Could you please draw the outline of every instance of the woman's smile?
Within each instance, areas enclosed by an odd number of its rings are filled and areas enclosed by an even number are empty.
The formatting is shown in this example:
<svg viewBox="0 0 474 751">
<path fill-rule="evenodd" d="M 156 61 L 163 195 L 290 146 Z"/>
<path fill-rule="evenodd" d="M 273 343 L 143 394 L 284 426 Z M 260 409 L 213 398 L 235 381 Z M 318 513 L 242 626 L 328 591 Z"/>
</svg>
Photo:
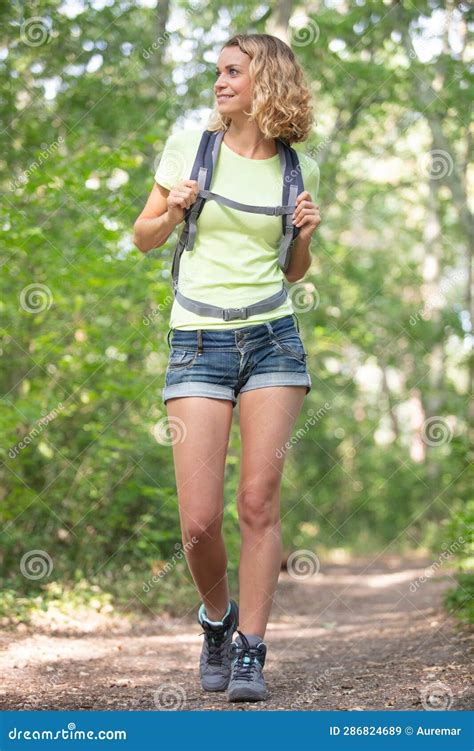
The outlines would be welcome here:
<svg viewBox="0 0 474 751">
<path fill-rule="evenodd" d="M 220 103 L 228 101 L 231 97 L 232 99 L 234 95 L 216 95 L 217 102 Z"/>
</svg>

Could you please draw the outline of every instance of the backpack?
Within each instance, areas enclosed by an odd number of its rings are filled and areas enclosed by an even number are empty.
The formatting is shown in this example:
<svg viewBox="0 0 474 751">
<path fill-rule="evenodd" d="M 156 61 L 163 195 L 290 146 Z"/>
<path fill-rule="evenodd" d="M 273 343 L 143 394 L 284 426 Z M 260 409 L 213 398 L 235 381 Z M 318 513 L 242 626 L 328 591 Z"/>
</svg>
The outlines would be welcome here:
<svg viewBox="0 0 474 751">
<path fill-rule="evenodd" d="M 284 273 L 288 267 L 294 242 L 299 232 L 299 227 L 293 226 L 291 217 L 295 209 L 297 196 L 304 190 L 303 180 L 297 152 L 290 146 L 280 139 L 276 138 L 281 167 L 283 183 L 282 194 L 282 205 L 269 207 L 242 204 L 210 191 L 214 169 L 217 161 L 224 131 L 213 131 L 205 130 L 202 135 L 190 176 L 190 180 L 198 180 L 198 195 L 196 200 L 184 213 L 184 226 L 175 249 L 172 266 L 173 288 L 174 294 L 180 304 L 188 310 L 199 315 L 219 318 L 227 321 L 247 318 L 251 315 L 267 311 L 280 306 L 288 296 L 285 280 L 279 292 L 262 300 L 242 308 L 224 308 L 192 299 L 183 295 L 178 288 L 180 258 L 184 251 L 191 252 L 194 246 L 197 229 L 197 220 L 207 200 L 214 200 L 225 206 L 245 212 L 270 215 L 282 215 L 282 238 L 280 242 L 278 264 Z"/>
</svg>

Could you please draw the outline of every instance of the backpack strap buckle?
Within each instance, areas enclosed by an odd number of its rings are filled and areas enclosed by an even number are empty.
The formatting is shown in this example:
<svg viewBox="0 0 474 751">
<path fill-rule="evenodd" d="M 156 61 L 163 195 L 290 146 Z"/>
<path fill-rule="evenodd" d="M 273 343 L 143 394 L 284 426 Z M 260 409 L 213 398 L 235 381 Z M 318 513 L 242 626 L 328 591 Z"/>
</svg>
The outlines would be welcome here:
<svg viewBox="0 0 474 751">
<path fill-rule="evenodd" d="M 248 318 L 248 312 L 246 306 L 241 308 L 229 308 L 223 309 L 223 320 L 228 321 L 236 319 L 244 319 Z"/>
</svg>

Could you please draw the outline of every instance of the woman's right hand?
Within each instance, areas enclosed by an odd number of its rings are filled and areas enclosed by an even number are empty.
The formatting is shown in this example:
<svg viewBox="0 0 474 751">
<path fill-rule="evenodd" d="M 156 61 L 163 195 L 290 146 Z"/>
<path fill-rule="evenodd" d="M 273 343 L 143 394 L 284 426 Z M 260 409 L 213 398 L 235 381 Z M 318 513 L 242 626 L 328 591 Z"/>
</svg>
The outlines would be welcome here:
<svg viewBox="0 0 474 751">
<path fill-rule="evenodd" d="M 169 219 L 178 224 L 184 220 L 184 210 L 190 207 L 196 201 L 198 193 L 198 185 L 197 181 L 188 179 L 179 183 L 170 190 L 167 199 L 167 208 Z"/>
</svg>

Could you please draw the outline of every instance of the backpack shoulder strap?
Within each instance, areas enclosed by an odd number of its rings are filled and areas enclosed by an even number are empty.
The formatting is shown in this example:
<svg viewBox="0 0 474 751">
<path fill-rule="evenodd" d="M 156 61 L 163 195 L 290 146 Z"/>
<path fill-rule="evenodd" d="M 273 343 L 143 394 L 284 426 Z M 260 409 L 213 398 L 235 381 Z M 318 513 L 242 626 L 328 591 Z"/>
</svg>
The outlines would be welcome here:
<svg viewBox="0 0 474 751">
<path fill-rule="evenodd" d="M 191 251 L 194 246 L 197 228 L 197 220 L 201 213 L 205 203 L 206 198 L 199 194 L 210 187 L 222 140 L 225 131 L 213 131 L 205 130 L 202 135 L 193 166 L 190 177 L 191 180 L 196 180 L 198 184 L 198 198 L 190 208 L 185 211 L 185 224 L 182 235 L 184 246 L 187 251 Z"/>
<path fill-rule="evenodd" d="M 277 139 L 277 143 L 280 159 L 283 180 L 282 203 L 295 206 L 297 197 L 304 189 L 304 185 L 300 162 L 296 151 L 281 139 Z M 282 214 L 282 238 L 279 250 L 279 255 L 278 262 L 280 267 L 284 272 L 288 268 L 293 244 L 299 232 L 299 228 L 292 224 L 292 216 L 289 214 Z"/>
</svg>

